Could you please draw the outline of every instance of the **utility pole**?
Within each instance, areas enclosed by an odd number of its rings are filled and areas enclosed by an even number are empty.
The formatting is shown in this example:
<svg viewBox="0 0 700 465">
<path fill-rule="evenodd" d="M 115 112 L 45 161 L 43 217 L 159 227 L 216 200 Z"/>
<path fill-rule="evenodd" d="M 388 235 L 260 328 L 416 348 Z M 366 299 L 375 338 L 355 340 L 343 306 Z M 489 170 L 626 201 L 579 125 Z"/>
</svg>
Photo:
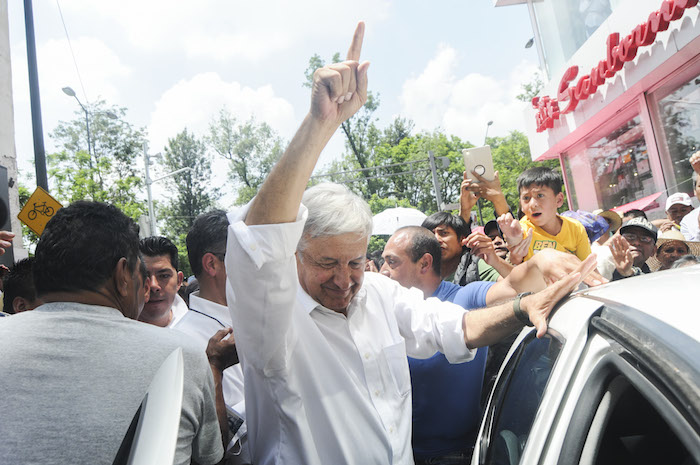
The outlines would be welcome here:
<svg viewBox="0 0 700 465">
<path fill-rule="evenodd" d="M 41 110 L 36 53 L 32 1 L 30 0 L 24 0 L 25 26 L 30 95 L 33 136 L 34 149 L 35 155 L 35 167 L 37 186 L 41 187 L 48 192 L 48 183 L 46 166 L 45 151 L 43 136 L 43 128 L 41 114 Z"/>
</svg>

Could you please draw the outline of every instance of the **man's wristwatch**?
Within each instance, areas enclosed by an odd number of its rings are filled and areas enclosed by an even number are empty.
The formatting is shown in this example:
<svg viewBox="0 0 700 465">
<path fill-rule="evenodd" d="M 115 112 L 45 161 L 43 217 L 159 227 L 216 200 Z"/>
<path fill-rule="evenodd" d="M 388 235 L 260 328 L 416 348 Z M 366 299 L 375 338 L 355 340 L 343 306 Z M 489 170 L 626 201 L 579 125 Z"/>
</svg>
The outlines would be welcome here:
<svg viewBox="0 0 700 465">
<path fill-rule="evenodd" d="M 530 320 L 528 315 L 521 309 L 520 304 L 521 299 L 526 296 L 533 294 L 533 292 L 525 292 L 517 295 L 517 296 L 513 301 L 513 311 L 516 317 L 519 321 L 525 325 L 530 327 L 534 326 Z"/>
</svg>

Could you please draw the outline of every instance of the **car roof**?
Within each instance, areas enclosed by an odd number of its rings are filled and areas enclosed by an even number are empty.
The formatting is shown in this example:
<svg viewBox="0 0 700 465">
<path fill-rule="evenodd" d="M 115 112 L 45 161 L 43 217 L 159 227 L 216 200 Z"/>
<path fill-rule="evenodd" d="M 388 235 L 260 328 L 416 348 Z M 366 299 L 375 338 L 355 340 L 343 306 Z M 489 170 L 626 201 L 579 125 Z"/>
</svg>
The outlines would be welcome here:
<svg viewBox="0 0 700 465">
<path fill-rule="evenodd" d="M 700 340 L 700 264 L 682 268 L 655 272 L 640 276 L 624 279 L 581 291 L 577 295 L 596 300 L 602 301 L 608 306 L 627 307 L 649 315 L 688 335 L 696 340 Z"/>
</svg>

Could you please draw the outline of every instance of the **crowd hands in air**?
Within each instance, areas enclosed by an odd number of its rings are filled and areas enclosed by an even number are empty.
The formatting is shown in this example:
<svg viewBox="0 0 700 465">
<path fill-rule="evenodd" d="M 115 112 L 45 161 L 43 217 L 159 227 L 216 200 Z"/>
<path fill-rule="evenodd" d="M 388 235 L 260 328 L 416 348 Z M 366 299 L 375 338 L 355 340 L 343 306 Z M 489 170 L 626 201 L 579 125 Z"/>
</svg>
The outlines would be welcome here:
<svg viewBox="0 0 700 465">
<path fill-rule="evenodd" d="M 0 411 L 10 412 L 0 425 L 0 454 L 11 463 L 108 463 L 113 460 L 156 370 L 173 348 L 182 347 L 185 359 L 182 411 L 174 463 L 443 463 L 469 463 L 483 395 L 492 382 L 512 340 L 524 326 L 534 326 L 538 338 L 546 335 L 548 321 L 558 303 L 583 283 L 593 286 L 650 271 L 647 260 L 656 256 L 662 269 L 671 267 L 678 255 L 687 255 L 698 239 L 697 209 L 684 208 L 686 216 L 695 211 L 695 223 L 684 229 L 675 207 L 688 206 L 685 197 L 667 206 L 668 216 L 657 239 L 656 227 L 642 217 L 623 224 L 608 215 L 603 233 L 591 236 L 582 222 L 557 214 L 564 201 L 559 174 L 543 167 L 527 170 L 518 179 L 520 220 L 516 220 L 502 192 L 497 171 L 493 181 L 465 171 L 460 190 L 460 215 L 437 212 L 420 225 L 396 230 L 382 253 L 366 258 L 372 216 L 366 203 L 342 186 L 327 184 L 305 189 L 321 151 L 338 127 L 360 109 L 367 99 L 369 61 L 360 61 L 365 24 L 358 24 L 345 62 L 325 66 L 314 73 L 310 110 L 290 144 L 250 205 L 233 212 L 213 211 L 199 216 L 187 236 L 187 252 L 196 280 L 185 284 L 177 259 L 177 248 L 165 237 L 138 238 L 136 225 L 113 206 L 81 201 L 57 211 L 40 239 L 35 258 L 18 262 L 4 278 L 4 312 L 15 315 L 0 319 L 1 380 Z M 492 203 L 497 217 L 478 232 L 471 232 L 471 212 L 479 198 Z M 10 247 L 13 233 L 0 232 L 0 247 Z M 694 237 L 662 237 L 667 231 L 686 231 Z M 425 436 L 425 431 L 439 435 L 440 451 Z M 700 173 L 700 153 L 690 157 L 694 170 Z"/>
</svg>

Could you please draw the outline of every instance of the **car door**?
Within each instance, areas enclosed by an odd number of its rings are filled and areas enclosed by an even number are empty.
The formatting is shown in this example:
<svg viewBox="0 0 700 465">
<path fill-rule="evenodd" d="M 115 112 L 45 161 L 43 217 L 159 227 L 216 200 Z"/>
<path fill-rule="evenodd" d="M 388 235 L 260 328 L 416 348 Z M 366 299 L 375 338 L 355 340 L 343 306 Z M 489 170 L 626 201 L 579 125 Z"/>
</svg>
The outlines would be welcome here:
<svg viewBox="0 0 700 465">
<path fill-rule="evenodd" d="M 589 320 L 601 307 L 601 303 L 581 298 L 572 298 L 555 313 L 546 336 L 541 339 L 536 339 L 534 330 L 525 328 L 512 348 L 499 374 L 487 405 L 471 464 L 514 465 L 518 463 L 536 463 L 544 450 L 550 426 L 554 421 L 560 405 L 565 398 L 567 387 L 585 347 Z"/>
</svg>

